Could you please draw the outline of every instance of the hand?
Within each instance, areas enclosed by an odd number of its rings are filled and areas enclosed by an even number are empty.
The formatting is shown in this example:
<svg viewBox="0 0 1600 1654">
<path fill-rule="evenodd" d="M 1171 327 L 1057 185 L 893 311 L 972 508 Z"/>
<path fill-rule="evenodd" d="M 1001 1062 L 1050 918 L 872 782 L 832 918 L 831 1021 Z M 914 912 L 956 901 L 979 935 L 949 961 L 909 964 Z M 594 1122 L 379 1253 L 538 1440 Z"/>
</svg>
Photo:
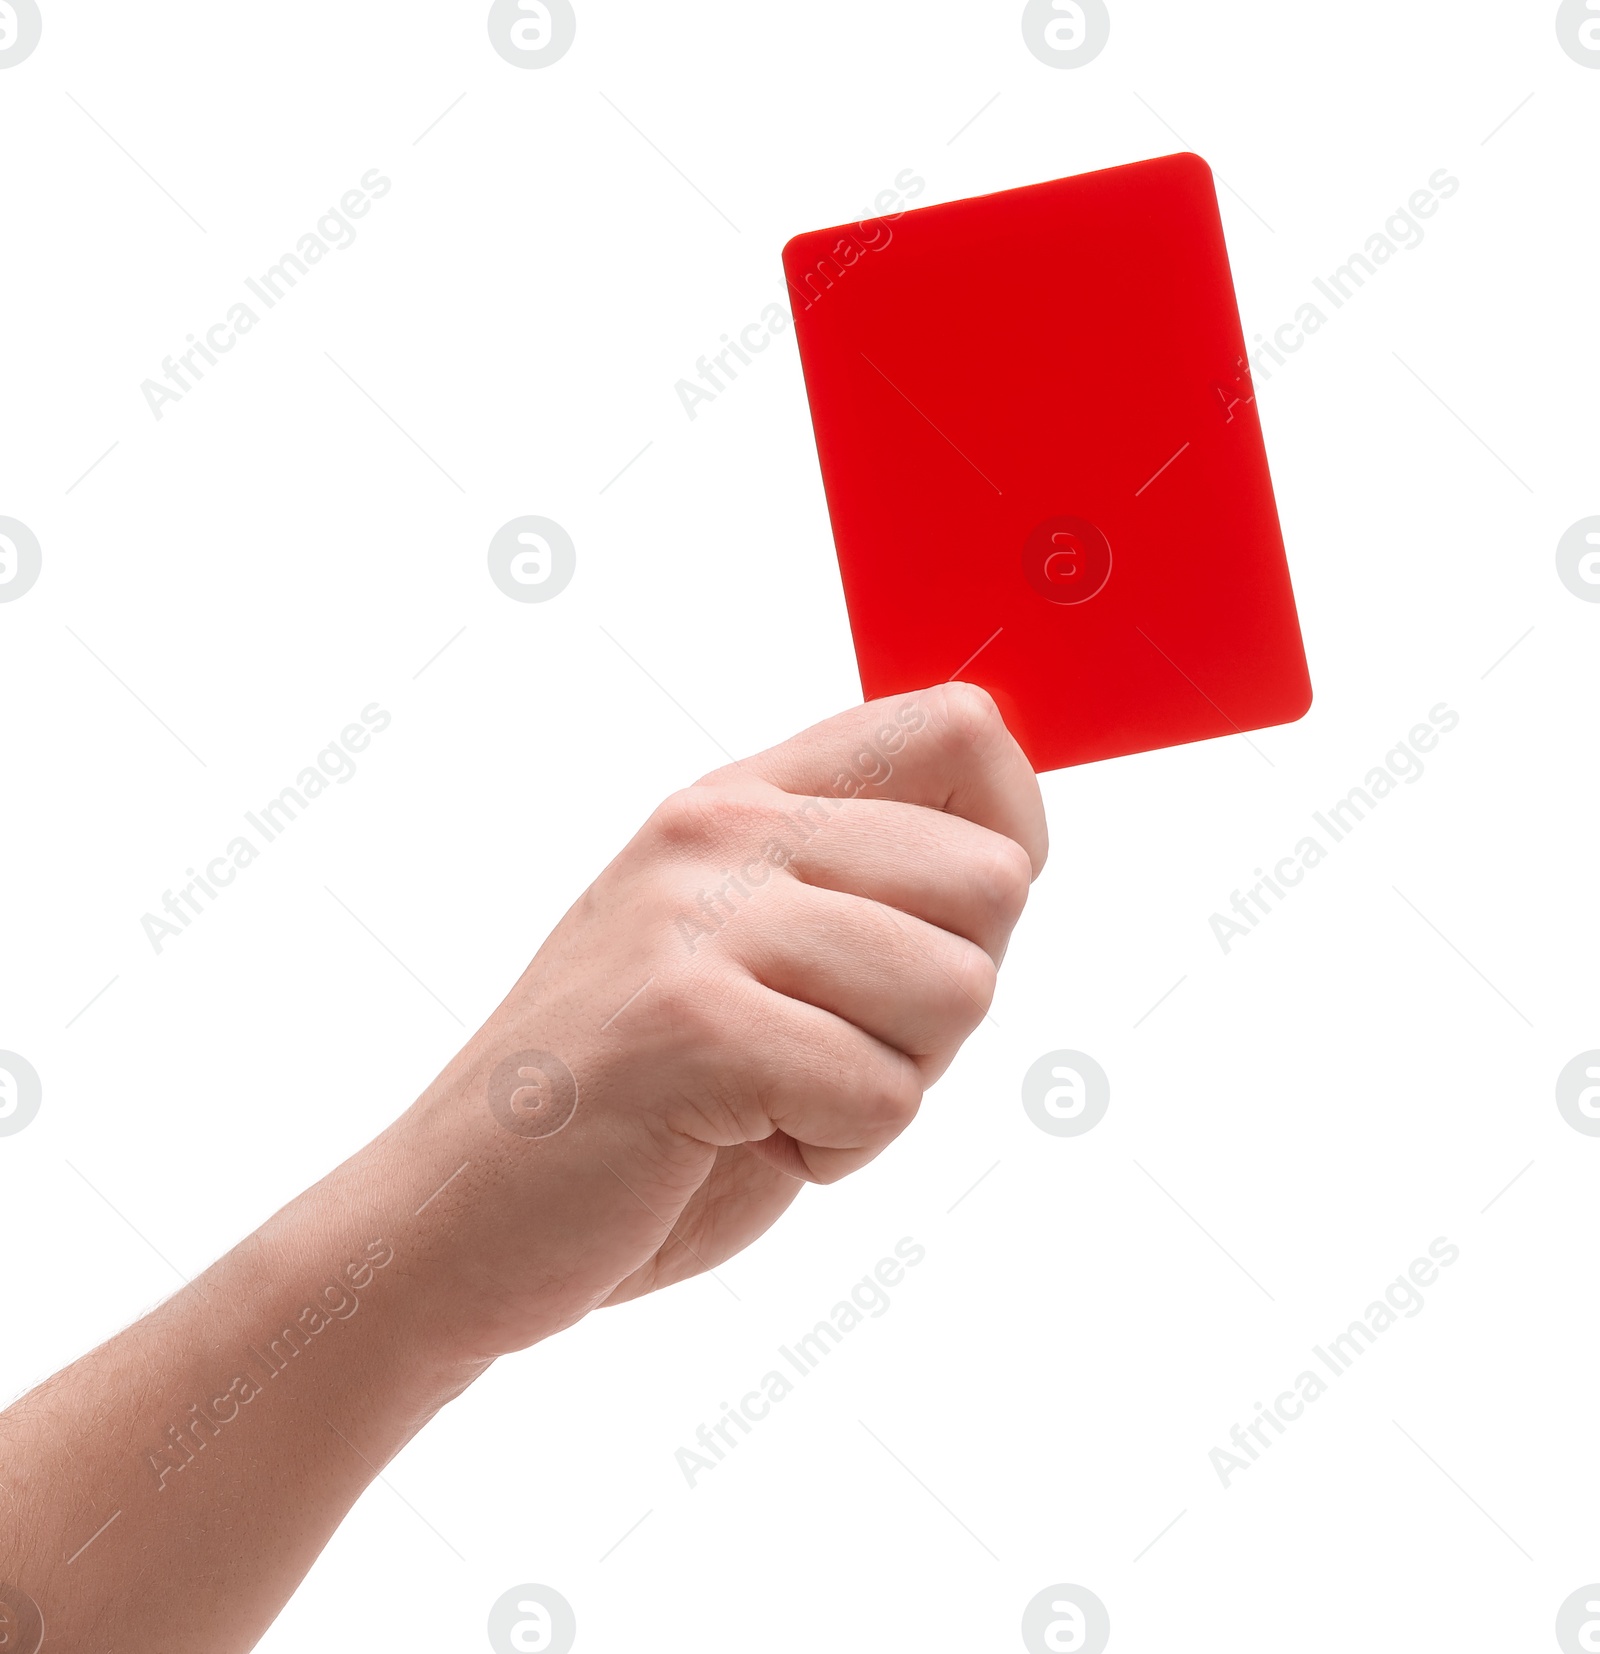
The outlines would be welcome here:
<svg viewBox="0 0 1600 1654">
<path fill-rule="evenodd" d="M 868 705 L 830 720 L 755 758 L 717 771 L 666 801 L 559 924 L 506 1000 L 396 1130 L 428 1145 L 412 1159 L 442 1177 L 464 1160 L 466 1168 L 429 1209 L 451 1257 L 462 1355 L 479 1360 L 526 1345 L 603 1304 L 623 1301 L 715 1266 L 766 1231 L 806 1182 L 832 1182 L 870 1161 L 915 1118 L 922 1096 L 988 1009 L 1005 946 L 1048 849 L 1038 783 L 987 694 L 957 683 Z"/>
</svg>

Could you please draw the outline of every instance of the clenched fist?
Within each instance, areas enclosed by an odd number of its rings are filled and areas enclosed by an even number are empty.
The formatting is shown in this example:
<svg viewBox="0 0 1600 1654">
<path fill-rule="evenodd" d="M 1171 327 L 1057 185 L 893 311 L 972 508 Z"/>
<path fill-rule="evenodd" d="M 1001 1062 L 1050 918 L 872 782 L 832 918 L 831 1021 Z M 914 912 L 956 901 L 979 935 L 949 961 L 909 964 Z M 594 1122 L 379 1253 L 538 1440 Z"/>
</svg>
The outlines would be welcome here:
<svg viewBox="0 0 1600 1654">
<path fill-rule="evenodd" d="M 618 1302 L 714 1266 L 766 1230 L 807 1181 L 830 1182 L 868 1162 L 902 1131 L 991 1002 L 1000 959 L 1048 848 L 1041 800 L 1033 772 L 984 691 L 958 683 L 862 706 L 758 756 L 715 772 L 666 800 L 556 928 L 509 996 L 398 1129 L 442 1134 L 471 1164 L 445 1196 L 463 1223 L 463 1334 L 485 1356 L 521 1346 L 603 1303 Z M 433 1167 L 449 1159 L 443 1144 L 423 1157 Z"/>
</svg>

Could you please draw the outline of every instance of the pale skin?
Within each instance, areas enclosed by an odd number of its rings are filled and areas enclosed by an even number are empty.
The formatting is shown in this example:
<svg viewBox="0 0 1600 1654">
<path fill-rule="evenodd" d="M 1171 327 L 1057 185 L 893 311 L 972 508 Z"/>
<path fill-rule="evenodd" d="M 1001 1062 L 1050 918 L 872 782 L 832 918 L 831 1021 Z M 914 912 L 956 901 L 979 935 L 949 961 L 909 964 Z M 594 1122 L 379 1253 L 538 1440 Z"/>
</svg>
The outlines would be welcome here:
<svg viewBox="0 0 1600 1654">
<path fill-rule="evenodd" d="M 1035 775 L 984 692 L 958 683 L 859 707 L 671 796 L 564 917 L 498 1009 L 404 1115 L 165 1304 L 0 1413 L 0 1601 L 24 1591 L 43 1615 L 45 1654 L 230 1654 L 254 1647 L 366 1485 L 407 1440 L 494 1362 L 588 1315 L 715 1267 L 766 1232 L 807 1183 L 834 1183 L 873 1159 L 904 1129 L 990 1003 L 1004 950 L 1048 847 Z M 576 1079 L 577 1103 L 536 1071 L 490 1106 L 494 1074 L 528 1051 L 553 1053 Z"/>
</svg>

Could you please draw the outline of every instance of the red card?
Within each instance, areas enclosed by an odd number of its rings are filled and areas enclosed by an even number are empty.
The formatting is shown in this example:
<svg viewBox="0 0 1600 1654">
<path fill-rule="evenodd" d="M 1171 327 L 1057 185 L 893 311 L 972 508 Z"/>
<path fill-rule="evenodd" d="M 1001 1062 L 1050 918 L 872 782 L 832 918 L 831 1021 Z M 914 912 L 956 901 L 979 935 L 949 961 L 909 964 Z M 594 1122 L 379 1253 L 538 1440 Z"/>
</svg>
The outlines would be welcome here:
<svg viewBox="0 0 1600 1654">
<path fill-rule="evenodd" d="M 1042 770 L 1290 722 L 1309 709 L 1311 690 L 1210 168 L 1196 155 L 1178 155 L 801 235 L 786 245 L 783 259 L 864 693 L 870 699 L 960 677 L 990 690 L 1035 767 Z"/>
</svg>

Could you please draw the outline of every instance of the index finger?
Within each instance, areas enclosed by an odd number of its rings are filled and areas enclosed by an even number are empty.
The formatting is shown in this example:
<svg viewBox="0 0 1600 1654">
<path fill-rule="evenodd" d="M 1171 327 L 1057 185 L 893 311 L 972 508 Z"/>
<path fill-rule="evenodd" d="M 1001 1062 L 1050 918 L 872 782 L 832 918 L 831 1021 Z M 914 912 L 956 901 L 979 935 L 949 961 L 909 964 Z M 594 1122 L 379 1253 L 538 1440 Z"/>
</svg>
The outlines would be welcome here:
<svg viewBox="0 0 1600 1654">
<path fill-rule="evenodd" d="M 1034 772 L 987 692 L 973 685 L 957 682 L 871 702 L 819 723 L 775 747 L 707 776 L 707 781 L 752 774 L 792 794 L 839 797 L 872 796 L 916 804 L 958 815 L 1010 837 L 1027 852 L 1036 878 L 1048 854 L 1048 832 L 1039 788 Z"/>
</svg>

